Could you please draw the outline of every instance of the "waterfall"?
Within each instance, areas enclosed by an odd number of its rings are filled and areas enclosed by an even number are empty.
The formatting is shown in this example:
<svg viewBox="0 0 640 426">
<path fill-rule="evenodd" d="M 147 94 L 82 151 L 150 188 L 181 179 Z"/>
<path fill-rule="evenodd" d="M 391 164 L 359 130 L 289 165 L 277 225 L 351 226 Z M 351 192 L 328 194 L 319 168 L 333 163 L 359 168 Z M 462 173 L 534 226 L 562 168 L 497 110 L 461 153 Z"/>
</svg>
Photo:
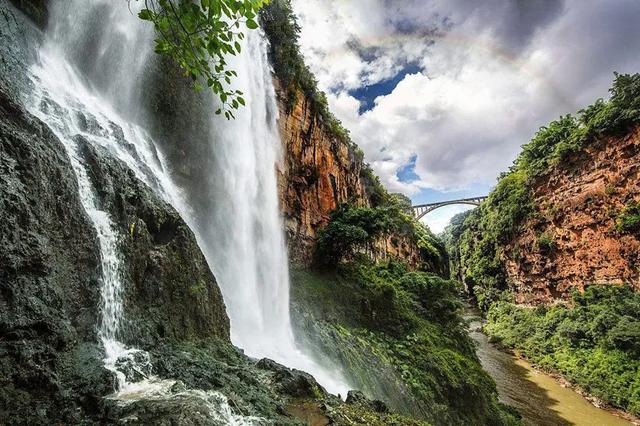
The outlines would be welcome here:
<svg viewBox="0 0 640 426">
<path fill-rule="evenodd" d="M 249 33 L 243 46 L 243 54 L 230 60 L 230 67 L 238 72 L 237 84 L 247 99 L 247 106 L 238 110 L 235 121 L 217 117 L 211 142 L 215 144 L 215 165 L 210 172 L 209 185 L 215 188 L 216 198 L 209 209 L 195 225 L 204 251 L 220 284 L 231 321 L 232 341 L 250 356 L 271 358 L 287 366 L 309 372 L 331 392 L 345 396 L 349 388 L 339 370 L 324 367 L 298 347 L 294 339 L 289 312 L 289 282 L 288 259 L 280 210 L 276 174 L 276 163 L 282 159 L 281 144 L 277 123 L 278 110 L 265 39 L 258 31 Z"/>
<path fill-rule="evenodd" d="M 153 28 L 137 18 L 135 10 L 130 11 L 125 0 L 69 0 L 55 3 L 46 39 L 40 52 L 40 63 L 33 67 L 34 90 L 31 110 L 53 129 L 65 146 L 77 176 L 82 202 L 97 231 L 102 260 L 101 315 L 99 334 L 105 348 L 105 366 L 118 374 L 122 396 L 134 387 L 116 367 L 124 359 L 145 359 L 144 354 L 134 348 L 126 348 L 119 340 L 119 328 L 123 313 L 121 296 L 123 284 L 121 277 L 117 235 L 107 213 L 99 209 L 91 183 L 77 150 L 74 136 L 80 134 L 94 144 L 102 146 L 127 164 L 139 178 L 175 207 L 193 230 L 221 288 L 231 322 L 232 342 L 254 358 L 269 357 L 287 366 L 309 372 L 330 392 L 345 395 L 349 387 L 339 371 L 321 366 L 314 358 L 299 348 L 294 340 L 289 313 L 289 283 L 287 254 L 279 208 L 275 167 L 281 156 L 277 122 L 278 112 L 264 37 L 257 31 L 250 32 L 243 43 L 243 53 L 230 59 L 230 66 L 240 75 L 234 85 L 245 93 L 247 106 L 238 110 L 236 120 L 228 121 L 211 114 L 211 134 L 200 135 L 213 146 L 212 166 L 206 183 L 213 198 L 204 203 L 189 197 L 172 179 L 171 170 L 180 167 L 163 159 L 161 147 L 151 137 L 145 118 L 143 83 L 153 59 Z M 134 9 L 144 2 L 131 1 L 129 6 Z"/>
</svg>

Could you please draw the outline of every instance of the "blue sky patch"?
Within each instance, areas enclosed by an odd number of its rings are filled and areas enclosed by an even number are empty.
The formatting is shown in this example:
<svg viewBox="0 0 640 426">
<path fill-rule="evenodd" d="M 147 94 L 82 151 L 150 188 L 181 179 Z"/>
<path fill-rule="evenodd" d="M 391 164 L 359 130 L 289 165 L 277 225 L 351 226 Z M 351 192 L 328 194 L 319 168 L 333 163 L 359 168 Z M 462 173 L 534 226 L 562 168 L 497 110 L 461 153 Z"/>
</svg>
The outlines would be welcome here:
<svg viewBox="0 0 640 426">
<path fill-rule="evenodd" d="M 371 85 L 361 87 L 357 89 L 348 91 L 349 94 L 361 102 L 359 113 L 361 115 L 365 112 L 371 110 L 374 106 L 374 102 L 377 97 L 387 95 L 391 93 L 394 90 L 398 83 L 402 81 L 406 75 L 419 73 L 423 70 L 418 64 L 408 64 L 403 67 L 401 71 L 391 78 Z"/>
<path fill-rule="evenodd" d="M 411 158 L 408 163 L 398 169 L 396 175 L 401 182 L 406 183 L 410 183 L 421 179 L 415 172 L 415 169 L 417 157 L 418 156 L 414 154 Z"/>
</svg>

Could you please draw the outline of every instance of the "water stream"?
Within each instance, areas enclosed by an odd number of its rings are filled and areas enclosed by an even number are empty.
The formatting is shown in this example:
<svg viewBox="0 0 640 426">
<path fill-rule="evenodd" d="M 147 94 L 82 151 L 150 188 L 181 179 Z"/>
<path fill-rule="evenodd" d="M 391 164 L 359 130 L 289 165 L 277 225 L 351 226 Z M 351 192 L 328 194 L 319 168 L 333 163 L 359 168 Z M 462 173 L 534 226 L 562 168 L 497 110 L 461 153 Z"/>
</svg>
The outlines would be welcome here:
<svg viewBox="0 0 640 426">
<path fill-rule="evenodd" d="M 530 364 L 498 349 L 490 343 L 487 336 L 480 331 L 481 323 L 478 311 L 469 309 L 464 317 L 470 321 L 470 335 L 477 345 L 477 354 L 483 367 L 492 377 L 496 383 L 501 401 L 516 408 L 522 414 L 525 425 L 532 426 L 558 426 L 567 425 L 590 426 L 627 426 L 631 423 L 603 409 L 597 408 L 583 397 L 571 389 L 563 386 L 552 377 L 534 369 Z"/>
<path fill-rule="evenodd" d="M 207 203 L 193 201 L 174 183 L 171 170 L 180 166 L 167 163 L 158 144 L 151 137 L 143 117 L 147 113 L 142 82 L 148 77 L 150 61 L 156 60 L 152 50 L 153 28 L 138 19 L 135 10 L 142 2 L 131 1 L 129 10 L 125 1 L 103 0 L 68 0 L 54 3 L 48 34 L 39 53 L 40 61 L 32 69 L 34 86 L 30 110 L 49 125 L 66 147 L 77 177 L 82 202 L 98 234 L 102 267 L 100 338 L 105 348 L 105 366 L 119 375 L 119 397 L 126 399 L 143 394 L 142 387 L 148 390 L 147 397 L 157 397 L 166 384 L 154 378 L 144 352 L 121 344 L 119 334 L 123 313 L 121 295 L 123 291 L 117 233 L 108 215 L 97 206 L 95 192 L 78 151 L 76 135 L 81 135 L 93 144 L 101 146 L 128 165 L 138 177 L 176 208 L 194 231 L 221 288 L 231 321 L 232 342 L 254 357 L 269 357 L 288 366 L 310 372 L 329 392 L 345 394 L 349 386 L 339 372 L 325 368 L 295 344 L 289 315 L 289 284 L 287 256 L 279 211 L 275 164 L 281 154 L 276 118 L 277 108 L 266 51 L 266 43 L 259 32 L 251 32 L 244 42 L 243 54 L 231 59 L 232 68 L 241 76 L 234 87 L 244 91 L 248 106 L 238 112 L 236 121 L 228 121 L 211 116 L 213 132 L 200 137 L 214 145 L 215 157 L 208 178 L 216 198 Z M 124 361 L 135 364 L 148 379 L 142 383 L 129 383 L 119 367 Z"/>
</svg>

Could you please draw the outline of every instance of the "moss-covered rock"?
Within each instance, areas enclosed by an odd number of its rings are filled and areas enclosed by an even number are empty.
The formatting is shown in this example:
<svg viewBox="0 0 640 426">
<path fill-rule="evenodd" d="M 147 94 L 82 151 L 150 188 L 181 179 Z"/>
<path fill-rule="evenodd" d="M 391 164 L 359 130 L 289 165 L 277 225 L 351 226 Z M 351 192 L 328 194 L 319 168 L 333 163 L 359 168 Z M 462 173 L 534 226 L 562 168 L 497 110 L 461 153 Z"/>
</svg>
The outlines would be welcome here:
<svg viewBox="0 0 640 426">
<path fill-rule="evenodd" d="M 397 412 L 440 425 L 476 424 L 506 425 L 519 423 L 518 417 L 498 402 L 495 384 L 481 367 L 458 311 L 460 305 L 457 286 L 436 276 L 422 273 L 408 272 L 392 264 L 388 266 L 361 264 L 340 269 L 330 274 L 320 275 L 306 271 L 293 271 L 292 278 L 293 316 L 298 338 L 317 351 L 319 358 L 326 357 L 336 365 L 340 365 L 351 384 L 370 397 L 382 400 Z"/>
</svg>

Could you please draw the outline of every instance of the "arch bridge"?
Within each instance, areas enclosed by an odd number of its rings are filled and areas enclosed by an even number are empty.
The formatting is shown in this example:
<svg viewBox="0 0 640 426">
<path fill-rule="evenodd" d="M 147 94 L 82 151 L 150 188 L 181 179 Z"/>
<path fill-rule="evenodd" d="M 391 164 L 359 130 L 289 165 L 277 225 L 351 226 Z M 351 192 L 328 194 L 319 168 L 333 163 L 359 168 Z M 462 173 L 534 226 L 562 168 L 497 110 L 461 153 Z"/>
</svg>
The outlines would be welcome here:
<svg viewBox="0 0 640 426">
<path fill-rule="evenodd" d="M 450 200 L 432 203 L 430 203 L 412 206 L 413 215 L 418 219 L 422 218 L 424 216 L 434 210 L 448 205 L 463 204 L 469 205 L 478 206 L 487 199 L 487 196 L 481 196 L 477 197 L 467 198 L 462 199 Z"/>
</svg>

